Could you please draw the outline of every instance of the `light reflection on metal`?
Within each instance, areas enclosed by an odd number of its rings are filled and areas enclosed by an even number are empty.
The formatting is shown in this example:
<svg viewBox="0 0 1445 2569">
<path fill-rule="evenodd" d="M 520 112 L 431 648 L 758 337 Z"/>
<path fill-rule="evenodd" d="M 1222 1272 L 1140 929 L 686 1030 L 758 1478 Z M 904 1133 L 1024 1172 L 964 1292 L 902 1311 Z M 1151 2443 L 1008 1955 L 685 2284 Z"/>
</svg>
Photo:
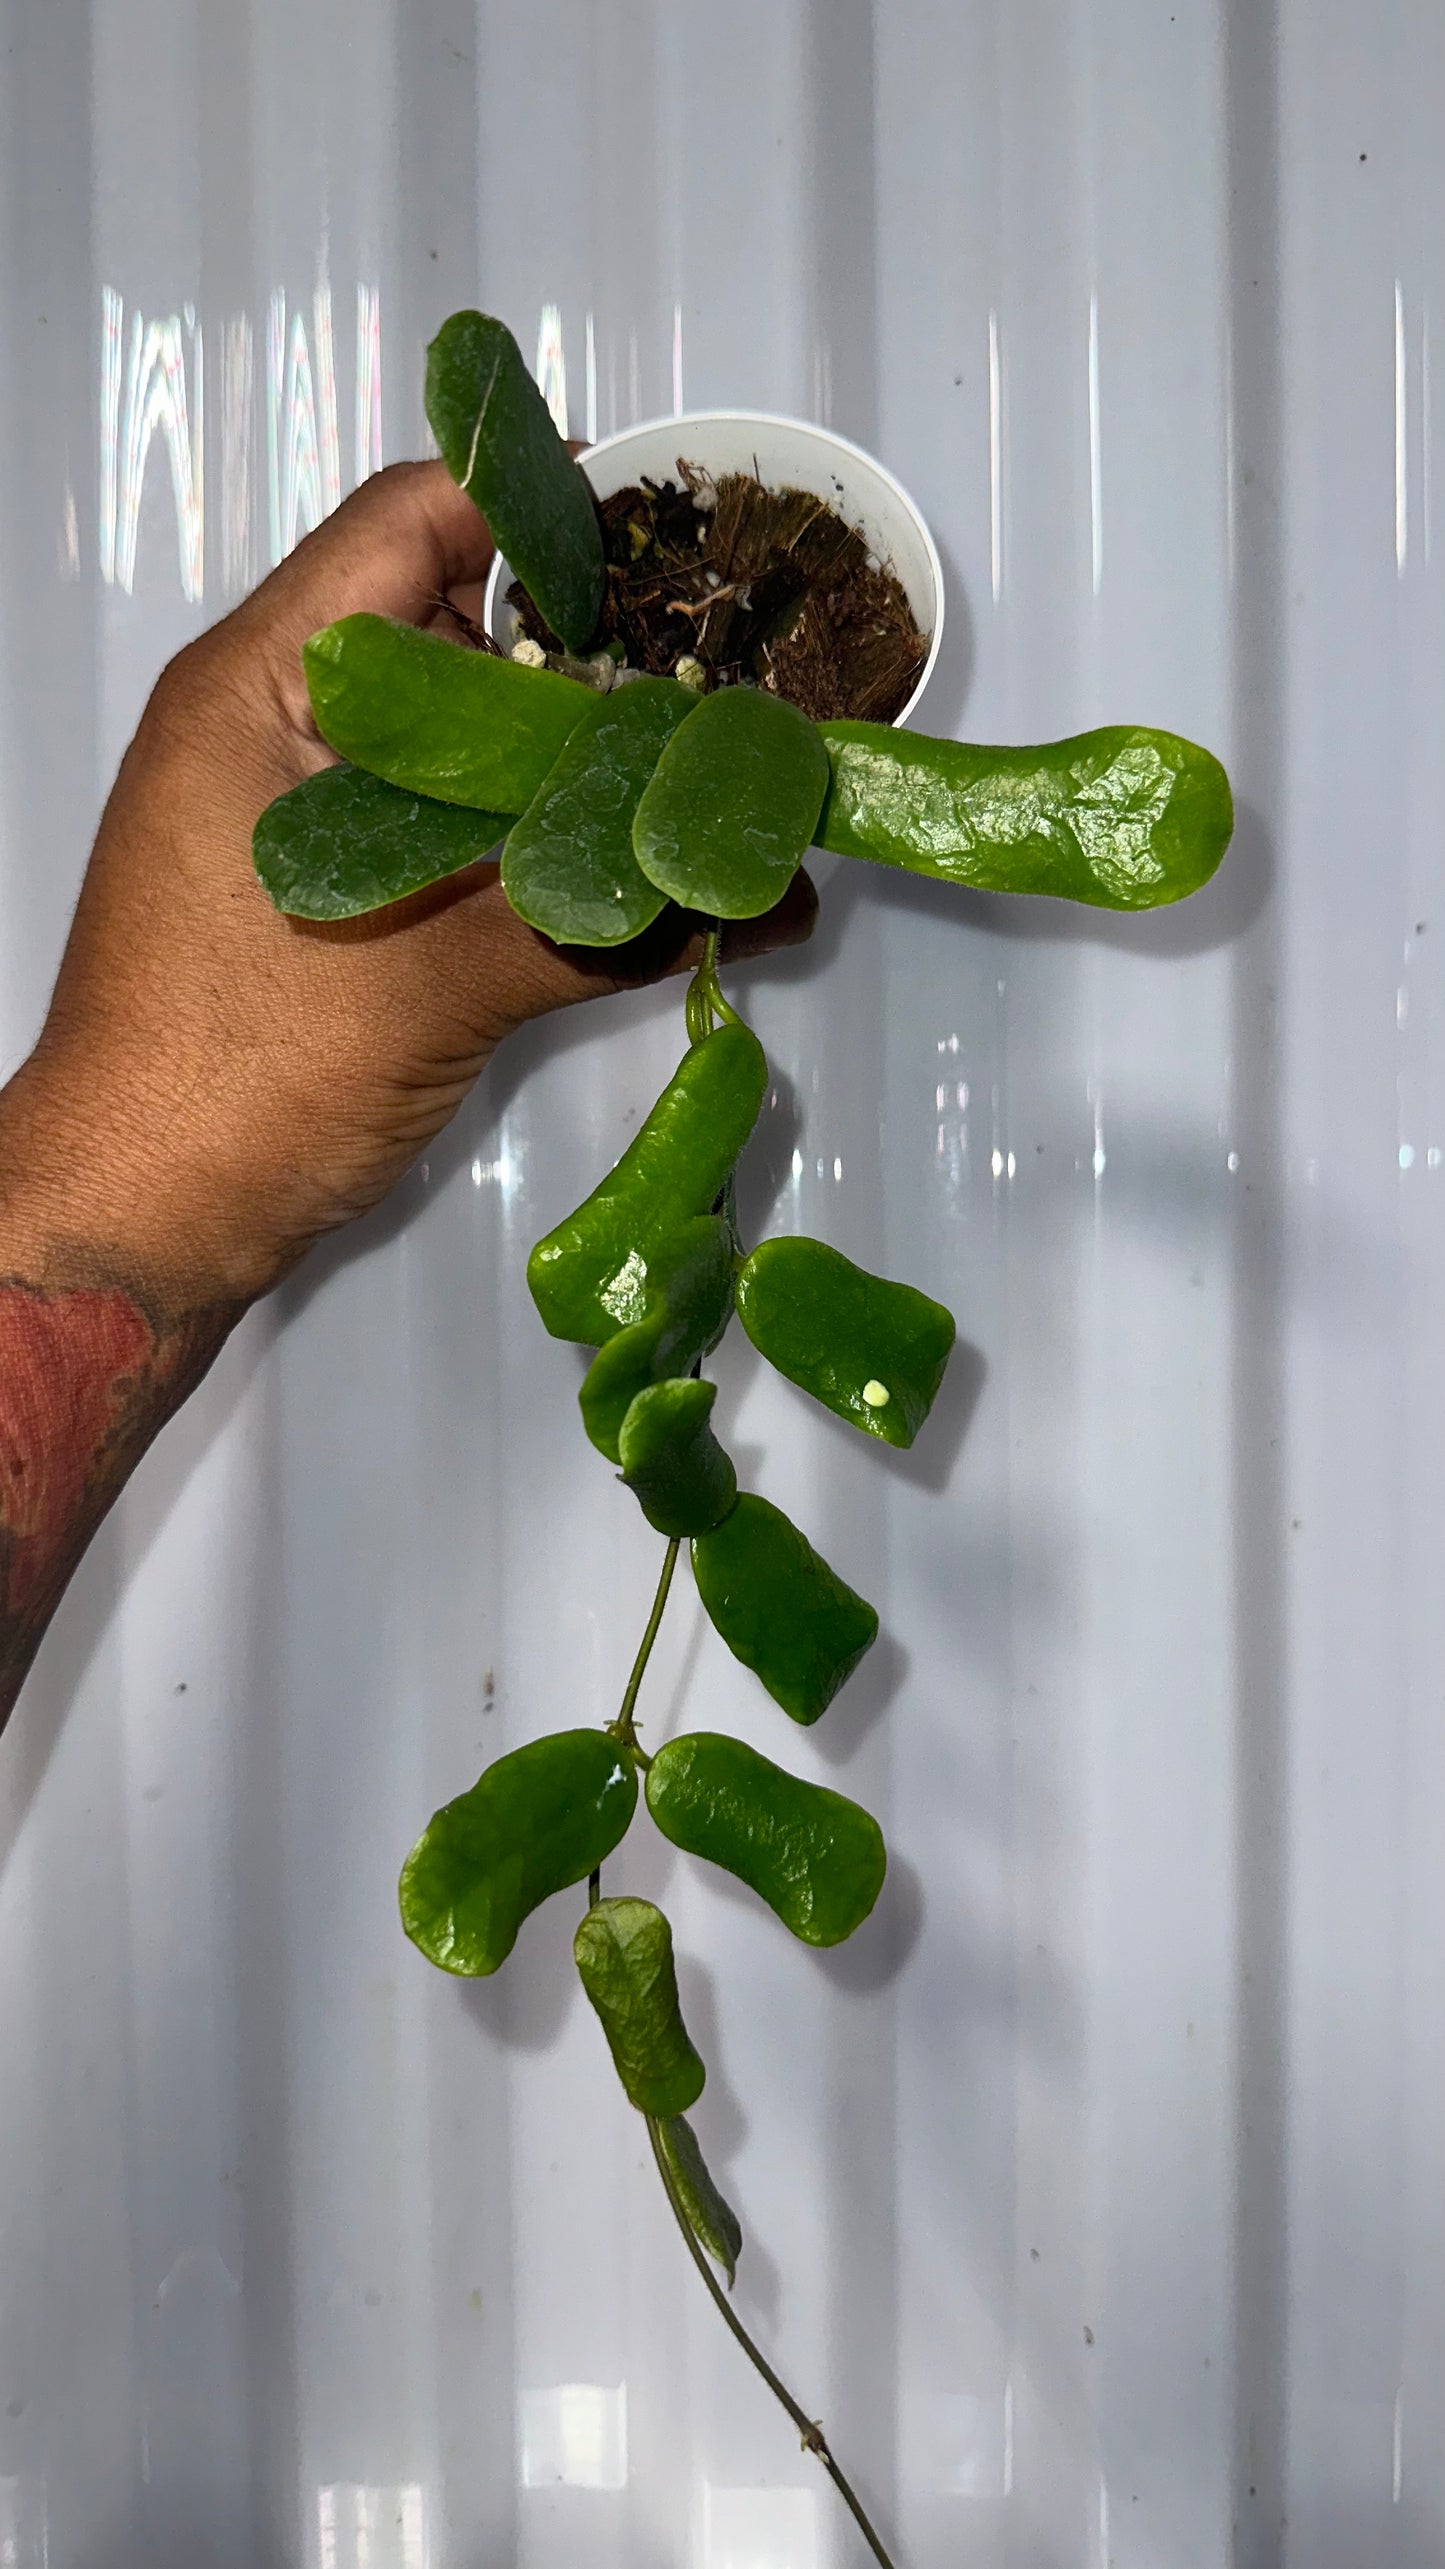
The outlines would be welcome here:
<svg viewBox="0 0 1445 2569">
<path fill-rule="evenodd" d="M 339 2483 L 319 2488 L 317 2517 L 319 2569 L 429 2569 L 430 2554 L 427 2536 L 425 2492 L 421 2484 L 379 2485 Z"/>
<path fill-rule="evenodd" d="M 1404 577 L 1408 553 L 1408 499 L 1407 364 L 1403 286 L 1397 278 L 1394 284 L 1394 424 L 1395 554 L 1398 576 Z"/>
<path fill-rule="evenodd" d="M 608 434 L 615 433 L 619 425 L 619 416 L 617 378 L 617 340 L 614 332 L 609 339 L 607 354 L 607 388 Z"/>
<path fill-rule="evenodd" d="M 324 514 L 340 504 L 340 455 L 331 291 L 328 286 L 321 287 L 313 300 L 317 350 L 317 381 L 320 395 L 318 412 Z"/>
<path fill-rule="evenodd" d="M 968 1082 L 944 1080 L 935 1084 L 935 1154 L 949 1201 L 955 1203 L 960 1198 L 969 1170 Z M 957 1037 L 952 1040 L 957 1050 Z"/>
<path fill-rule="evenodd" d="M 1102 481 L 1098 294 L 1094 291 L 1090 297 L 1088 347 L 1088 408 L 1092 586 L 1094 595 L 1099 596 L 1102 582 L 1103 553 Z"/>
<path fill-rule="evenodd" d="M 243 313 L 230 317 L 223 326 L 221 341 L 221 450 L 220 499 L 221 571 L 223 595 L 229 601 L 240 598 L 250 586 L 252 577 L 251 434 L 254 363 L 253 332 L 249 317 Z"/>
<path fill-rule="evenodd" d="M 46 2485 L 39 2477 L 0 2477 L 0 2569 L 46 2569 L 50 2558 Z"/>
<path fill-rule="evenodd" d="M 270 553 L 273 566 L 293 549 L 301 533 L 315 527 L 340 501 L 340 480 L 337 399 L 330 287 L 323 285 L 314 296 L 315 369 L 304 319 L 298 311 L 292 316 L 288 339 L 286 293 L 279 289 L 270 297 L 267 332 L 267 444 Z"/>
<path fill-rule="evenodd" d="M 548 302 L 542 306 L 538 336 L 535 374 L 554 422 L 563 437 L 568 435 L 568 409 L 565 358 L 561 312 L 557 305 Z"/>
<path fill-rule="evenodd" d="M 204 595 L 204 335 L 194 307 L 147 324 L 141 312 L 131 314 L 127 341 L 125 298 L 110 286 L 102 292 L 99 548 L 102 577 L 129 592 L 133 586 L 141 504 L 151 443 L 159 429 L 167 451 L 176 513 L 180 578 L 188 602 Z M 341 499 L 337 374 L 331 289 L 323 284 L 314 297 L 309 322 L 279 288 L 268 299 L 265 330 L 265 428 L 269 559 L 277 564 Z M 252 439 L 256 368 L 253 323 L 245 313 L 231 315 L 221 327 L 219 512 L 221 587 L 227 600 L 244 594 L 256 572 Z M 354 456 L 357 483 L 382 467 L 380 290 L 357 284 Z M 536 373 L 552 416 L 564 433 L 569 426 L 565 352 L 560 306 L 542 307 Z M 595 314 L 585 319 L 585 432 L 590 443 L 599 433 L 599 360 Z M 61 576 L 79 576 L 78 520 L 71 492 L 59 536 Z M 680 411 L 684 400 L 682 306 L 673 306 L 671 360 L 673 406 Z M 633 417 L 642 409 L 641 352 L 635 329 L 628 333 L 628 406 Z M 606 368 L 612 425 L 617 415 L 616 352 L 609 346 Z M 831 407 L 825 352 L 820 407 Z"/>
<path fill-rule="evenodd" d="M 761 2487 L 719 2486 L 705 2481 L 703 2495 L 702 2569 L 788 2569 L 818 2569 L 820 2550 L 817 2493 L 810 2487 L 782 2484 Z"/>
<path fill-rule="evenodd" d="M 377 288 L 358 283 L 356 291 L 355 462 L 355 482 L 357 486 L 382 467 L 380 296 Z"/>
<path fill-rule="evenodd" d="M 123 298 L 109 287 L 102 288 L 100 435 L 99 543 L 101 574 L 108 582 L 114 579 L 117 463 Z"/>
<path fill-rule="evenodd" d="M 1011 2385 L 1005 2382 L 1001 2394 L 990 2384 L 981 2390 L 936 2392 L 925 2398 L 910 2425 L 914 2468 L 923 2484 L 951 2496 L 989 2503 L 1011 2494 L 1013 2475 L 1013 2407 Z"/>
<path fill-rule="evenodd" d="M 201 599 L 204 583 L 204 358 L 202 330 L 193 307 L 147 324 L 139 311 L 133 312 L 122 392 L 123 297 L 108 285 L 102 292 L 99 544 L 101 577 L 129 594 L 133 587 L 141 500 L 150 445 L 158 428 L 167 449 L 177 523 L 178 563 L 183 594 L 189 602 Z M 187 342 L 194 388 L 188 390 Z"/>
<path fill-rule="evenodd" d="M 569 2487 L 618 2492 L 627 2486 L 628 2462 L 626 2385 L 570 2384 L 522 2389 L 520 2408 L 520 2477 L 523 2488 Z"/>
<path fill-rule="evenodd" d="M 1431 407 L 1429 308 L 1422 315 L 1421 346 L 1421 479 L 1423 555 L 1427 567 L 1431 559 Z"/>
<path fill-rule="evenodd" d="M 73 485 L 67 473 L 63 492 L 62 521 L 59 543 L 59 565 L 61 578 L 66 581 L 78 580 L 80 573 L 79 531 L 78 511 Z"/>
</svg>

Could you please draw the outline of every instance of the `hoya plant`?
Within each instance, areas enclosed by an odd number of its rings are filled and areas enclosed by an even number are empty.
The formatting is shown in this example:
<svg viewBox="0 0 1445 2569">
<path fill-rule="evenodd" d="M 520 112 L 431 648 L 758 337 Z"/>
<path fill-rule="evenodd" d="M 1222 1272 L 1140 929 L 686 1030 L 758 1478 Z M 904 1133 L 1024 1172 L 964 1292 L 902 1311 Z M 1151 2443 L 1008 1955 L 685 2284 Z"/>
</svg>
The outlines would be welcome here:
<svg viewBox="0 0 1445 2569">
<path fill-rule="evenodd" d="M 855 719 L 811 719 L 766 679 L 712 684 L 694 653 L 677 651 L 684 675 L 633 672 L 597 648 L 610 588 L 655 540 L 633 522 L 620 572 L 584 470 L 571 458 L 505 325 L 472 311 L 448 320 L 428 353 L 427 412 L 449 470 L 486 516 L 532 622 L 554 646 L 474 647 L 369 614 L 344 618 L 304 646 L 316 724 L 342 761 L 276 801 L 257 824 L 254 862 L 272 901 L 291 916 L 335 920 L 395 902 L 501 846 L 501 880 L 514 910 L 540 935 L 577 947 L 625 946 L 676 903 L 704 925 L 702 959 L 685 993 L 687 1050 L 617 1166 L 531 1252 L 527 1281 L 545 1329 L 595 1351 L 579 1393 L 583 1430 L 661 1539 L 657 1585 L 617 1710 L 513 1749 L 432 1817 L 401 1868 L 404 1931 L 436 1966 L 466 1977 L 497 1972 L 539 1903 L 585 1884 L 574 1958 L 628 2101 L 643 2116 L 667 2201 L 713 2301 L 840 2491 L 876 2561 L 890 2557 L 822 2434 L 744 2329 L 728 2297 L 743 2239 L 689 2120 L 707 2076 L 680 2009 L 670 1923 L 609 1876 L 640 1805 L 672 1845 L 739 1878 L 804 1945 L 830 1947 L 852 1935 L 875 1907 L 888 1861 L 878 1822 L 854 1800 L 795 1774 L 735 1737 L 699 1730 L 644 1745 L 639 1694 L 684 1547 L 704 1611 L 727 1648 L 793 1724 L 817 1723 L 877 1639 L 877 1611 L 762 1491 L 743 1488 L 713 1425 L 715 1386 L 703 1371 L 734 1316 L 766 1362 L 863 1436 L 906 1449 L 928 1421 L 956 1337 L 952 1314 L 913 1286 L 869 1273 L 818 1239 L 739 1237 L 733 1176 L 770 1084 L 764 1049 L 722 992 L 719 926 L 772 908 L 811 845 L 978 889 L 1055 895 L 1113 910 L 1146 910 L 1193 893 L 1216 869 L 1232 829 L 1229 783 L 1211 754 L 1167 732 L 1114 726 L 1040 748 L 973 747 Z"/>
</svg>

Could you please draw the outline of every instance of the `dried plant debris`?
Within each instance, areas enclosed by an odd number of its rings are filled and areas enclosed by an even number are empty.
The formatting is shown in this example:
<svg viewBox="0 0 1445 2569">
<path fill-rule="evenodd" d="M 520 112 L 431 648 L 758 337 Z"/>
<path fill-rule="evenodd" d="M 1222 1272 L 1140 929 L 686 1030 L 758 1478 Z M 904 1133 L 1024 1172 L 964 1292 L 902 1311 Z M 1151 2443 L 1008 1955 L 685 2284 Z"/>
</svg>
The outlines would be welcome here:
<svg viewBox="0 0 1445 2569">
<path fill-rule="evenodd" d="M 895 573 L 869 553 L 865 538 L 822 499 L 795 489 L 768 490 L 752 475 L 731 473 L 714 482 L 699 467 L 678 458 L 678 482 L 645 480 L 598 503 L 608 575 L 595 652 L 580 663 L 551 634 L 519 582 L 507 591 L 526 641 L 541 648 L 550 664 L 605 687 L 642 674 L 677 676 L 707 692 L 727 684 L 754 684 L 790 700 L 813 719 L 891 720 L 900 712 L 919 676 L 928 648 Z"/>
</svg>

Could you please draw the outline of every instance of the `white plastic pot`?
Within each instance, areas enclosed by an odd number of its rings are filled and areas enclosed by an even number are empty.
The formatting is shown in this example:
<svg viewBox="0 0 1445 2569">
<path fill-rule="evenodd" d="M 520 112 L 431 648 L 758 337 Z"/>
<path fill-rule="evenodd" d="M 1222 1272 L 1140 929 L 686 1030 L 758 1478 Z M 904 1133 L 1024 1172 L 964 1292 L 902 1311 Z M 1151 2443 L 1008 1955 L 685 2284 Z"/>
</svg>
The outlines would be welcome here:
<svg viewBox="0 0 1445 2569">
<path fill-rule="evenodd" d="M 580 458 L 599 499 L 646 477 L 676 479 L 679 456 L 717 476 L 734 471 L 753 472 L 765 486 L 801 488 L 829 502 L 848 523 L 862 530 L 872 551 L 897 574 L 930 648 L 919 679 L 895 721 L 905 723 L 918 705 L 938 658 L 944 619 L 942 570 L 937 550 L 922 513 L 897 479 L 859 446 L 813 423 L 764 413 L 732 410 L 672 414 L 636 425 L 599 442 Z M 516 637 L 516 619 L 504 596 L 514 574 L 499 555 L 490 572 L 483 611 L 488 631 L 506 649 Z"/>
</svg>

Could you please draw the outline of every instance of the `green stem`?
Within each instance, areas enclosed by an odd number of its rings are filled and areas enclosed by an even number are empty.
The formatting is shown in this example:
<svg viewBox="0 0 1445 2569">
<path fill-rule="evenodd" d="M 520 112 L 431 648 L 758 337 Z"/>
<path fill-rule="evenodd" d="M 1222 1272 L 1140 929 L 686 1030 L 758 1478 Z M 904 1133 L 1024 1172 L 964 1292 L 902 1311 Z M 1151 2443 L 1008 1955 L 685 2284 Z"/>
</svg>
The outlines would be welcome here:
<svg viewBox="0 0 1445 2569">
<path fill-rule="evenodd" d="M 769 2363 L 736 2314 L 695 2235 L 664 2155 L 656 2117 L 646 2116 L 649 2138 L 667 2198 L 694 2265 L 724 2322 L 798 2430 L 805 2449 L 816 2455 L 851 2513 L 874 2559 L 885 2569 L 894 2569 L 894 2563 L 831 2451 L 820 2423 L 810 2419 Z"/>
<path fill-rule="evenodd" d="M 805 2448 L 817 2456 L 847 2507 L 880 2569 L 894 2569 L 894 2564 L 829 2447 L 820 2422 L 811 2420 L 778 2376 L 735 2313 L 695 2235 L 664 2155 L 656 2117 L 646 2116 L 649 2138 L 667 2199 L 694 2265 L 728 2328 L 798 2430 Z M 646 1767 L 651 1761 L 637 1745 L 633 1711 L 666 1605 L 682 1539 L 674 1537 L 668 1543 L 652 1609 L 612 1733 Z M 716 920 L 707 933 L 702 958 L 686 992 L 686 1021 L 690 1042 L 696 1047 L 712 1032 L 714 1015 L 733 1026 L 743 1023 L 722 994 L 717 971 L 721 922 Z M 733 1206 L 733 1181 L 730 1175 L 720 1201 L 740 1257 Z M 600 1899 L 600 1867 L 589 1877 L 589 1907 Z"/>
<path fill-rule="evenodd" d="M 727 1025 L 740 1026 L 745 1022 L 724 996 L 715 971 L 708 980 L 706 985 L 709 1002 L 716 1013 Z"/>
<path fill-rule="evenodd" d="M 690 1043 L 696 1048 L 713 1030 L 714 1016 L 730 1026 L 744 1023 L 723 995 L 717 972 L 722 921 L 715 921 L 705 936 L 703 954 L 688 986 L 685 1007 L 686 1022 Z"/>
<path fill-rule="evenodd" d="M 613 1736 L 630 1749 L 645 1768 L 651 1762 L 637 1744 L 634 1723 L 634 1711 L 643 1678 L 664 1613 L 682 1539 L 675 1536 L 668 1543 L 650 1615 L 616 1719 L 609 1727 Z"/>
<path fill-rule="evenodd" d="M 702 986 L 709 1008 L 725 1023 L 736 1026 L 744 1022 L 723 995 L 719 977 L 719 952 L 722 922 L 714 922 L 705 939 L 704 950 L 697 977 Z"/>
<path fill-rule="evenodd" d="M 636 1740 L 634 1712 L 641 1684 L 664 1613 L 682 1538 L 674 1537 L 668 1543 L 648 1622 L 634 1663 L 617 1717 L 607 1728 L 620 1744 L 625 1745 L 645 1773 L 653 1761 Z M 598 1865 L 588 1876 L 588 1907 L 595 1907 L 601 1897 L 601 1869 Z"/>
</svg>

